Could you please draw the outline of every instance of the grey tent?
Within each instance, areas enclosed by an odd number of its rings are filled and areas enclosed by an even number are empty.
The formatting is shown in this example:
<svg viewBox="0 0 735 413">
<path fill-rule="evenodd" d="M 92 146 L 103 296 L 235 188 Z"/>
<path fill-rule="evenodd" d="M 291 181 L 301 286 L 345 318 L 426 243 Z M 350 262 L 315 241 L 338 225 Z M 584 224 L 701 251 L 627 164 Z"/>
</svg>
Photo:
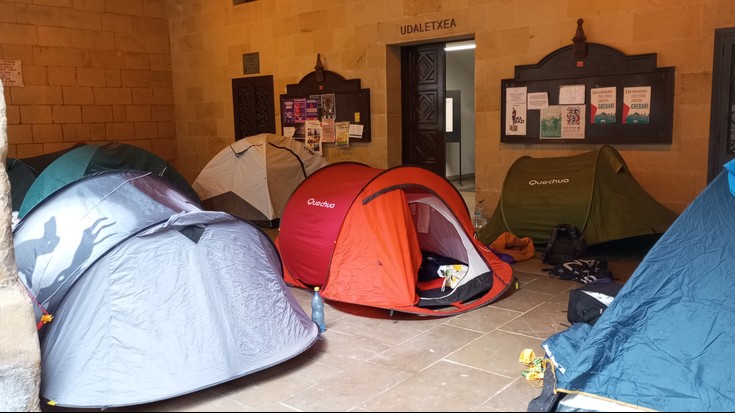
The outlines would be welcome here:
<svg viewBox="0 0 735 413">
<path fill-rule="evenodd" d="M 478 238 L 486 245 L 491 243 L 504 232 L 510 232 L 520 237 L 530 237 L 536 245 L 545 245 L 549 240 L 553 227 L 557 224 L 571 224 L 580 229 L 588 246 L 615 240 L 643 236 L 656 236 L 665 232 L 678 216 L 658 202 L 635 180 L 621 155 L 611 146 L 605 145 L 596 150 L 571 156 L 539 158 L 524 156 L 515 161 L 506 174 L 498 204 L 487 225 L 478 230 Z"/>
<path fill-rule="evenodd" d="M 42 362 L 41 397 L 61 407 L 100 408 L 148 403 L 189 393 L 273 366 L 298 355 L 310 347 L 319 335 L 316 327 L 283 282 L 281 259 L 271 239 L 254 225 L 222 212 L 201 210 L 192 200 L 163 178 L 142 171 L 118 170 L 91 175 L 68 185 L 43 200 L 18 225 L 13 234 L 20 278 L 39 304 L 36 315 L 39 320 L 45 311 L 54 316 L 53 321 L 40 327 Z"/>
</svg>

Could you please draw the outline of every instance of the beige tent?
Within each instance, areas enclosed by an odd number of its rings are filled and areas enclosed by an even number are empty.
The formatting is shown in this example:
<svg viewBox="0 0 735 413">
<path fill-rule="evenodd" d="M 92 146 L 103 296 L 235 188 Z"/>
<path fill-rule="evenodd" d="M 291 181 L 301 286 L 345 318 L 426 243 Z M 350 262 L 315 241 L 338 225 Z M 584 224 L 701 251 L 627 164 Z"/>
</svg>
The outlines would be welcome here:
<svg viewBox="0 0 735 413">
<path fill-rule="evenodd" d="M 286 202 L 297 186 L 310 174 L 328 164 L 326 160 L 300 142 L 285 136 L 264 133 L 239 140 L 228 146 L 214 156 L 204 168 L 194 182 L 193 187 L 207 209 L 224 211 L 262 226 L 277 227 Z"/>
</svg>

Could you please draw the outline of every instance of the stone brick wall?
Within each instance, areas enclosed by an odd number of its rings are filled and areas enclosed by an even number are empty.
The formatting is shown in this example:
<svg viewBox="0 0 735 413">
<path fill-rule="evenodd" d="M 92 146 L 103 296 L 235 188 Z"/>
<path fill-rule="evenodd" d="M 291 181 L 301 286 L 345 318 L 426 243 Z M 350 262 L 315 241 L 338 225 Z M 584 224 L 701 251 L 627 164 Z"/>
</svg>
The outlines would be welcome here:
<svg viewBox="0 0 735 413">
<path fill-rule="evenodd" d="M 21 61 L 24 87 L 7 87 L 5 91 L 8 113 L 9 156 L 23 158 L 64 149 L 79 142 L 117 141 L 144 148 L 173 163 L 176 158 L 176 135 L 168 26 L 164 0 L 72 0 L 24 1 L 0 0 L 0 59 Z"/>
<path fill-rule="evenodd" d="M 712 60 L 715 28 L 735 26 L 735 3 L 731 0 L 614 1 L 564 0 L 347 0 L 301 1 L 278 0 L 256 1 L 235 6 L 229 1 L 168 0 L 167 4 L 172 50 L 179 170 L 192 180 L 211 157 L 234 140 L 231 88 L 231 79 L 243 77 L 242 54 L 259 52 L 261 74 L 273 74 L 276 95 L 284 93 L 287 84 L 294 83 L 313 70 L 318 52 L 326 68 L 349 78 L 358 78 L 371 93 L 372 143 L 354 144 L 347 150 L 325 144 L 325 155 L 329 161 L 353 160 L 379 167 L 391 167 L 401 163 L 400 46 L 409 44 L 445 41 L 467 36 L 476 38 L 475 63 L 475 171 L 478 198 L 493 206 L 497 201 L 507 169 L 519 156 L 562 156 L 595 149 L 593 145 L 529 145 L 500 143 L 500 80 L 513 77 L 515 65 L 534 64 L 554 50 L 571 44 L 578 18 L 583 18 L 587 41 L 613 47 L 627 54 L 658 53 L 658 66 L 676 66 L 676 88 L 673 143 L 669 145 L 616 145 L 637 179 L 650 194 L 676 212 L 683 210 L 706 185 Z M 454 18 L 456 25 L 436 29 L 401 33 L 401 27 Z"/>
</svg>

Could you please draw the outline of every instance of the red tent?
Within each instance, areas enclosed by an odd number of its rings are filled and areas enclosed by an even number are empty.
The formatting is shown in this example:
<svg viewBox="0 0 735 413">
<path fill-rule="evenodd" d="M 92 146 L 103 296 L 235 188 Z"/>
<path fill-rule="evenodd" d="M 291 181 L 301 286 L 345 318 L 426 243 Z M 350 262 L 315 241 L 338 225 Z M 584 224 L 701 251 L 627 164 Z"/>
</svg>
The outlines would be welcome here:
<svg viewBox="0 0 735 413">
<path fill-rule="evenodd" d="M 320 169 L 303 181 L 290 197 L 282 216 L 278 244 L 284 266 L 284 276 L 287 283 L 304 288 L 319 286 L 325 299 L 414 313 L 442 315 L 458 314 L 487 304 L 498 298 L 513 282 L 512 268 L 475 238 L 473 225 L 463 198 L 452 184 L 444 178 L 426 169 L 412 166 L 402 166 L 385 170 L 351 162 L 339 162 Z M 429 268 L 426 261 L 427 253 L 452 259 L 465 265 L 466 273 L 453 288 L 440 278 L 429 280 L 419 278 L 419 268 Z"/>
</svg>

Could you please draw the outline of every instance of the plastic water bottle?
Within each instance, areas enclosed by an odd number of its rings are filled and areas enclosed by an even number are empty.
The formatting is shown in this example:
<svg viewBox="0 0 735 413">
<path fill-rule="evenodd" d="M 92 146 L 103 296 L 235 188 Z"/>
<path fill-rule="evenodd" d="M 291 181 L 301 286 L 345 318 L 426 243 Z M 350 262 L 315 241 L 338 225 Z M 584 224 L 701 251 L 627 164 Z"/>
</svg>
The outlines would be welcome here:
<svg viewBox="0 0 735 413">
<path fill-rule="evenodd" d="M 474 225 L 476 230 L 478 230 L 487 224 L 487 217 L 486 219 L 484 204 L 483 205 L 484 200 L 480 200 L 477 204 L 475 208 L 475 212 Z"/>
<path fill-rule="evenodd" d="M 314 292 L 311 303 L 312 311 L 311 318 L 317 325 L 319 329 L 320 333 L 326 332 L 326 328 L 324 314 L 324 302 L 319 292 L 320 288 L 318 287 L 314 287 Z"/>
</svg>

